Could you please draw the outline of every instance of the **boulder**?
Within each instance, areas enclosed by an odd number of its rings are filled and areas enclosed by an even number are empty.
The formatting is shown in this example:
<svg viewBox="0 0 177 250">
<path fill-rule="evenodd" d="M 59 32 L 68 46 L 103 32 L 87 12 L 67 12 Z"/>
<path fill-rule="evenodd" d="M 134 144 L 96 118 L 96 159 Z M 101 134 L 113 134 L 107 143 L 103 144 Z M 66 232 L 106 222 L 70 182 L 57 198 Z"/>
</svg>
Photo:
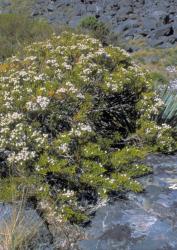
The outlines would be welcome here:
<svg viewBox="0 0 177 250">
<path fill-rule="evenodd" d="M 159 38 L 161 39 L 149 39 L 149 42 L 150 46 L 154 47 L 161 46 L 165 41 L 165 39 L 163 38 Z"/>
<path fill-rule="evenodd" d="M 47 9 L 49 12 L 53 12 L 55 8 L 53 4 L 49 4 L 47 8 Z"/>
<path fill-rule="evenodd" d="M 120 23 L 117 29 L 118 30 L 116 31 L 121 33 L 131 29 L 137 28 L 141 25 L 140 24 L 137 20 L 127 20 L 125 21 Z"/>
<path fill-rule="evenodd" d="M 158 26 L 160 24 L 165 24 L 169 23 L 170 18 L 169 17 L 169 16 L 165 11 L 157 10 L 153 12 L 151 16 L 151 18 L 155 19 Z"/>
<path fill-rule="evenodd" d="M 177 38 L 177 15 L 176 18 L 175 18 L 173 23 L 172 25 L 174 32 L 174 34 Z"/>
<path fill-rule="evenodd" d="M 170 24 L 168 25 L 164 25 L 156 29 L 155 31 L 151 32 L 150 36 L 153 38 L 158 39 L 159 37 L 166 36 L 170 36 L 174 34 L 174 30 L 172 25 Z"/>
<path fill-rule="evenodd" d="M 150 16 L 146 16 L 142 19 L 143 25 L 143 27 L 145 31 L 149 32 L 151 30 L 155 30 L 157 25 L 157 23 L 155 19 L 150 18 Z"/>
</svg>

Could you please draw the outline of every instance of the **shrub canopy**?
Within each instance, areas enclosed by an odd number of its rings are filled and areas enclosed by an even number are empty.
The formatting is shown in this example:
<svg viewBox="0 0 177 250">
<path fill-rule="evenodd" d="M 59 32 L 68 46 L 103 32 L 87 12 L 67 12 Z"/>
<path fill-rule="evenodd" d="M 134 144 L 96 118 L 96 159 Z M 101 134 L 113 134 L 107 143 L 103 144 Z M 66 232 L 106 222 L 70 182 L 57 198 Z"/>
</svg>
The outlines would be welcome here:
<svg viewBox="0 0 177 250">
<path fill-rule="evenodd" d="M 65 32 L 60 36 L 54 36 L 46 42 L 39 42 L 26 47 L 21 55 L 10 58 L 0 65 L 0 149 L 6 153 L 6 170 L 1 175 L 1 200 L 8 200 L 13 194 L 17 199 L 22 187 L 28 187 L 29 195 L 35 196 L 39 199 L 49 199 L 59 209 L 61 218 L 73 221 L 82 221 L 86 216 L 82 213 L 85 205 L 106 197 L 116 190 L 116 192 L 130 190 L 137 192 L 142 190 L 141 186 L 134 178 L 149 172 L 149 168 L 142 164 L 142 159 L 146 154 L 147 150 L 154 144 L 156 149 L 171 151 L 177 146 L 172 137 L 168 144 L 162 142 L 172 134 L 169 126 L 157 126 L 152 119 L 161 105 L 160 101 L 155 96 L 151 88 L 151 83 L 146 72 L 142 72 L 140 68 L 133 63 L 126 52 L 116 47 L 103 47 L 98 40 L 85 36 Z M 156 145 L 159 139 L 162 146 Z"/>
</svg>

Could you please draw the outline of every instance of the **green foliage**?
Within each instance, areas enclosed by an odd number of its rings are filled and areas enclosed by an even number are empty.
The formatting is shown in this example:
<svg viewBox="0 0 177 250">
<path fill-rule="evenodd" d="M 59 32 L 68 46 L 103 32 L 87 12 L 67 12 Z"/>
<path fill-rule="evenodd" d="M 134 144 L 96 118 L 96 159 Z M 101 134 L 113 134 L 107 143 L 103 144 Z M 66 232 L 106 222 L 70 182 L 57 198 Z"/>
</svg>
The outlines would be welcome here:
<svg viewBox="0 0 177 250">
<path fill-rule="evenodd" d="M 80 22 L 78 26 L 79 32 L 86 33 L 100 40 L 102 43 L 107 44 L 111 44 L 118 45 L 119 43 L 119 46 L 123 44 L 119 35 L 119 34 L 112 32 L 110 27 L 106 24 L 98 19 L 94 16 L 86 16 L 88 17 L 84 17 Z"/>
<path fill-rule="evenodd" d="M 97 40 L 88 36 L 65 32 L 60 36 L 53 36 L 48 41 L 35 43 L 24 48 L 21 54 L 8 59 L 0 66 L 0 149 L 9 152 L 6 160 L 7 170 L 7 176 L 5 180 L 11 178 L 13 187 L 12 192 L 26 186 L 28 187 L 30 195 L 36 196 L 39 200 L 43 199 L 50 200 L 58 210 L 62 220 L 68 219 L 75 222 L 79 222 L 85 218 L 83 203 L 87 199 L 90 203 L 101 198 L 106 199 L 113 190 L 117 192 L 131 190 L 137 192 L 142 191 L 142 186 L 133 178 L 149 173 L 150 169 L 142 164 L 142 160 L 145 156 L 154 142 L 153 137 L 149 139 L 143 131 L 146 130 L 146 124 L 150 124 L 154 114 L 160 107 L 155 97 L 149 75 L 133 63 L 126 52 L 116 47 L 111 46 L 105 47 Z M 128 143 L 133 135 L 137 135 L 140 141 L 136 146 Z M 158 125 L 153 132 L 155 135 L 161 131 L 168 132 Z M 2 178 L 1 193 L 5 192 L 8 188 Z M 159 151 L 163 147 L 159 146 Z"/>
<path fill-rule="evenodd" d="M 171 48 L 162 49 L 158 48 L 146 48 L 144 45 L 143 48 L 142 48 L 136 52 L 133 53 L 133 57 L 137 62 L 141 64 L 141 66 L 147 69 L 151 72 L 152 80 L 153 78 L 155 88 L 159 87 L 159 85 L 161 89 L 163 85 L 167 85 L 169 81 L 175 79 L 177 74 L 177 71 L 172 73 L 167 70 L 167 67 L 176 67 L 177 65 L 177 47 Z"/>
<path fill-rule="evenodd" d="M 141 128 L 138 130 L 137 131 L 138 136 L 144 140 L 144 144 L 145 143 L 149 146 L 150 146 L 153 151 L 157 151 L 165 153 L 171 153 L 177 150 L 177 144 L 175 136 L 173 135 L 173 131 L 172 127 L 166 124 L 162 124 L 161 126 L 156 124 L 156 122 L 152 121 L 146 122 L 148 121 L 143 121 L 142 124 Z"/>
<path fill-rule="evenodd" d="M 80 27 L 84 29 L 88 30 L 95 33 L 93 34 L 99 37 L 100 34 L 101 36 L 102 37 L 108 34 L 109 32 L 109 31 L 105 24 L 97 19 L 97 18 L 93 16 L 90 16 L 83 18 L 80 23 Z"/>
<path fill-rule="evenodd" d="M 166 77 L 165 74 L 161 74 L 163 73 L 156 71 L 158 72 L 154 71 L 156 72 L 152 72 L 151 75 L 153 82 L 156 83 L 157 86 L 162 85 L 166 85 L 168 81 L 167 79 L 167 75 Z"/>
<path fill-rule="evenodd" d="M 120 171 L 124 169 L 124 167 L 128 167 L 126 166 L 135 163 L 139 160 L 144 158 L 146 156 L 147 152 L 145 150 L 138 148 L 131 146 L 133 147 L 126 147 L 121 150 L 116 151 L 112 153 L 111 157 L 111 161 L 112 165 L 114 168 L 118 168 L 119 170 Z"/>
<path fill-rule="evenodd" d="M 20 48 L 21 49 L 25 42 L 30 44 L 30 43 L 35 41 L 44 40 L 49 37 L 52 33 L 53 31 L 51 26 L 44 21 L 40 20 L 33 20 L 27 17 L 22 14 L 0 14 L 0 45 L 1 49 L 0 54 L 0 60 L 5 59 L 5 58 L 10 56 L 17 52 Z"/>
</svg>

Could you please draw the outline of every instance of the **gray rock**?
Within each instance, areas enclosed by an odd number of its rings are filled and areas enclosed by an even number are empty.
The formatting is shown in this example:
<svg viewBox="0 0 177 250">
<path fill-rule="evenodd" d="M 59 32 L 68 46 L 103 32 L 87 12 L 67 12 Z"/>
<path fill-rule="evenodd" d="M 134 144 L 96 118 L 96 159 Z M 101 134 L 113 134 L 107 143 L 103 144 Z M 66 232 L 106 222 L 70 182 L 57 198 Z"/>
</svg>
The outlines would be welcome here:
<svg viewBox="0 0 177 250">
<path fill-rule="evenodd" d="M 81 18 L 90 15 L 97 16 L 101 20 L 107 24 L 111 29 L 117 32 L 122 33 L 124 38 L 128 39 L 146 37 L 146 36 L 150 38 L 150 44 L 159 44 L 161 45 L 167 41 L 162 39 L 159 40 L 160 37 L 173 36 L 173 33 L 176 34 L 176 25 L 173 21 L 175 17 L 175 8 L 171 6 L 174 1 L 168 0 L 164 2 L 157 0 L 158 1 L 150 0 L 146 1 L 144 0 L 138 1 L 132 0 L 103 0 L 105 1 L 97 0 L 75 0 L 72 2 L 68 0 L 56 0 L 50 2 L 50 10 L 48 10 L 49 14 L 45 13 L 45 17 L 51 21 L 49 22 L 68 23 L 72 27 L 76 27 L 78 23 Z M 170 43 L 177 42 L 172 39 Z M 56 8 L 53 11 L 53 6 Z M 48 1 L 45 5 L 49 4 Z M 173 13 L 171 12 L 173 9 Z"/>
<path fill-rule="evenodd" d="M 177 38 L 177 17 L 176 19 L 172 25 L 174 32 L 174 33 Z"/>
<path fill-rule="evenodd" d="M 148 33 L 150 30 L 155 30 L 157 26 L 157 23 L 155 19 L 153 19 L 149 16 L 145 16 L 143 19 L 143 25 L 145 32 L 147 30 Z"/>
<path fill-rule="evenodd" d="M 169 15 L 165 12 L 160 10 L 157 10 L 153 12 L 151 16 L 153 18 L 156 20 L 157 24 L 167 24 L 168 23 L 170 18 L 169 19 Z"/>
<path fill-rule="evenodd" d="M 122 33 L 122 36 L 127 39 L 146 37 L 148 37 L 151 44 L 167 43 L 173 45 L 177 43 L 173 36 L 177 36 L 177 4 L 176 0 L 100 0 L 36 0 L 32 11 L 30 11 L 32 16 L 43 17 L 49 20 L 50 23 L 63 24 L 68 24 L 72 27 L 76 27 L 80 18 L 84 18 L 86 16 L 91 15 L 95 16 L 107 24 L 111 30 Z M 0 13 L 6 13 L 10 11 L 10 5 L 13 0 L 0 0 Z M 159 38 L 167 36 L 172 37 L 171 41 L 164 39 L 159 41 Z"/>
<path fill-rule="evenodd" d="M 144 177 L 140 179 L 145 188 L 146 192 L 138 194 L 129 193 L 127 199 L 119 199 L 113 203 L 102 207 L 97 210 L 96 215 L 92 220 L 91 226 L 86 227 L 87 239 L 80 241 L 80 246 L 82 250 L 138 250 L 177 250 L 177 213 L 176 209 L 177 201 L 177 196 L 176 183 L 177 173 L 176 169 L 177 155 L 171 156 L 158 155 L 156 156 L 149 156 L 145 163 L 148 165 L 153 166 L 153 176 L 151 175 Z"/>
<path fill-rule="evenodd" d="M 162 38 L 158 39 L 150 39 L 149 42 L 150 46 L 155 47 L 159 46 L 163 44 L 165 40 Z"/>
<path fill-rule="evenodd" d="M 49 12 L 53 12 L 55 8 L 53 4 L 49 4 L 47 8 L 47 9 Z"/>
<path fill-rule="evenodd" d="M 155 31 L 151 33 L 151 37 L 157 39 L 160 37 L 165 36 L 170 36 L 174 34 L 174 30 L 171 24 L 169 25 L 165 25 L 161 27 L 156 29 Z"/>
<path fill-rule="evenodd" d="M 119 24 L 117 31 L 121 33 L 133 28 L 136 28 L 140 26 L 139 22 L 136 20 L 127 20 Z"/>
<path fill-rule="evenodd" d="M 35 17 L 36 16 L 40 15 L 40 12 L 37 10 L 33 10 L 31 14 L 31 16 Z"/>
</svg>

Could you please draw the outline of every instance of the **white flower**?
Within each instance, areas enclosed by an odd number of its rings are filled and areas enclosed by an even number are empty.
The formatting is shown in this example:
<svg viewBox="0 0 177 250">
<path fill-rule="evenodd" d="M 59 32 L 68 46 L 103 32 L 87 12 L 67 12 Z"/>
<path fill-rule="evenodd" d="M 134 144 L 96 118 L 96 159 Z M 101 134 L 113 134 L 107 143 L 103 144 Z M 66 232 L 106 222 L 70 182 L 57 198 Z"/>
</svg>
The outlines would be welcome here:
<svg viewBox="0 0 177 250">
<path fill-rule="evenodd" d="M 36 100 L 37 104 L 39 104 L 39 106 L 42 107 L 40 108 L 44 110 L 48 105 L 50 101 L 49 98 L 42 96 L 38 96 Z"/>
<path fill-rule="evenodd" d="M 63 63 L 62 64 L 62 65 L 65 69 L 69 70 L 73 69 L 71 68 L 73 67 L 65 62 Z"/>
<path fill-rule="evenodd" d="M 84 99 L 85 97 L 83 94 L 79 93 L 75 96 L 81 99 Z"/>
<path fill-rule="evenodd" d="M 50 99 L 46 97 L 42 96 L 37 96 L 36 101 L 34 102 L 30 101 L 26 103 L 26 106 L 27 110 L 31 111 L 35 111 L 38 110 L 39 106 L 42 110 L 45 110 L 47 107 L 50 101 Z"/>
<path fill-rule="evenodd" d="M 27 160 L 31 160 L 34 159 L 35 155 L 36 155 L 34 151 L 29 151 L 27 147 L 24 147 L 21 151 L 17 153 L 13 152 L 8 156 L 7 160 L 10 164 L 14 164 L 12 163 L 16 164 L 18 163 L 22 165 L 24 161 L 25 163 Z"/>
<path fill-rule="evenodd" d="M 68 145 L 69 144 L 65 143 L 59 146 L 59 150 L 64 151 L 62 152 L 66 153 L 68 149 Z"/>
<path fill-rule="evenodd" d="M 169 186 L 169 189 L 177 190 L 177 183 L 175 184 L 173 184 Z"/>
<path fill-rule="evenodd" d="M 61 88 L 56 91 L 57 95 L 59 93 L 66 93 L 67 91 L 67 89 L 65 88 Z"/>
<path fill-rule="evenodd" d="M 166 67 L 166 70 L 170 73 L 176 73 L 177 72 L 177 68 L 174 66 L 170 66 Z"/>
<path fill-rule="evenodd" d="M 63 196 L 65 196 L 69 198 L 70 197 L 74 195 L 74 191 L 70 190 L 67 190 L 67 192 L 63 193 Z"/>
<path fill-rule="evenodd" d="M 19 76 L 24 77 L 25 77 L 29 74 L 25 71 L 23 70 L 18 72 Z"/>
<path fill-rule="evenodd" d="M 26 106 L 27 110 L 31 111 L 35 111 L 39 108 L 37 108 L 37 104 L 31 101 L 30 101 L 26 103 Z"/>
</svg>

